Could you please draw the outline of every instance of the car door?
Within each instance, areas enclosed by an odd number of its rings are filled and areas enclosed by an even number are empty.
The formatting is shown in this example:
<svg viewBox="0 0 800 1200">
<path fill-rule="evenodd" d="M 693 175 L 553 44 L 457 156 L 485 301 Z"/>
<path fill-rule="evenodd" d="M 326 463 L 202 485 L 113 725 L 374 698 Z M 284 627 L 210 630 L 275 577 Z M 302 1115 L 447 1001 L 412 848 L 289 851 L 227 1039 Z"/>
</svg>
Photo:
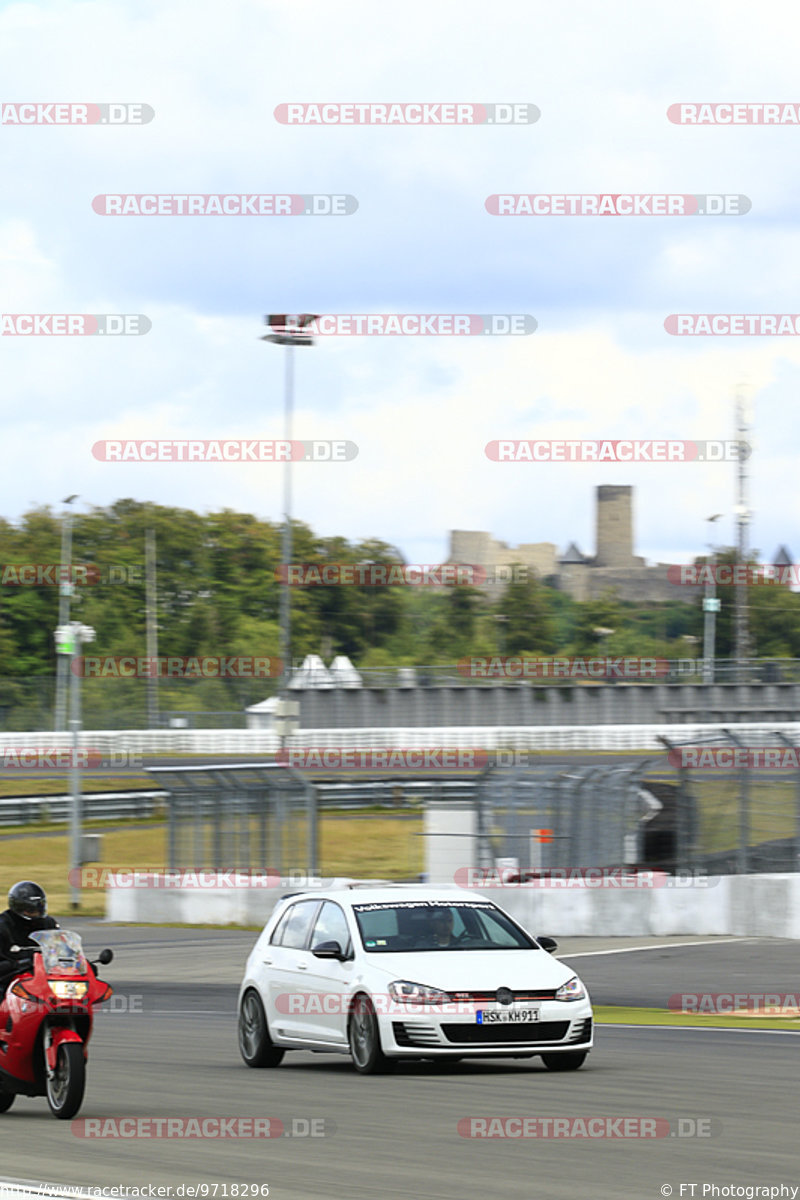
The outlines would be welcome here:
<svg viewBox="0 0 800 1200">
<path fill-rule="evenodd" d="M 275 929 L 269 943 L 264 949 L 263 959 L 268 979 L 268 1019 L 270 1030 L 280 1037 L 302 1038 L 306 1033 L 306 1016 L 303 1011 L 304 1005 L 303 995 L 307 989 L 306 975 L 310 956 L 305 949 L 320 902 L 316 899 L 304 899 L 289 905 Z"/>
<path fill-rule="evenodd" d="M 309 1029 L 313 1031 L 315 1040 L 347 1044 L 347 1008 L 355 966 L 353 958 L 343 962 L 334 959 L 316 958 L 312 951 L 325 942 L 338 942 L 345 954 L 352 955 L 352 939 L 345 912 L 339 904 L 326 899 L 315 919 L 308 950 L 309 965 L 305 982 L 307 988 Z"/>
</svg>

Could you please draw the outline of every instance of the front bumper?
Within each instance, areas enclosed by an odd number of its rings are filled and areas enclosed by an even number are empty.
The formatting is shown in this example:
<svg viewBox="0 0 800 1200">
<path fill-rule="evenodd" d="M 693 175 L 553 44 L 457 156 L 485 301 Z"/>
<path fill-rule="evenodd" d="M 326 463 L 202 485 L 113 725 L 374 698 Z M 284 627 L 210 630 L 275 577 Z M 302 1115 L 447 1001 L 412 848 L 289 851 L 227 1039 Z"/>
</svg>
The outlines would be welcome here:
<svg viewBox="0 0 800 1200">
<path fill-rule="evenodd" d="M 386 1055 L 407 1057 L 432 1056 L 508 1056 L 565 1051 L 589 1050 L 593 1045 L 593 1021 L 591 1004 L 579 1002 L 551 1002 L 542 1006 L 537 1022 L 478 1023 L 475 1014 L 437 1014 L 435 1008 L 403 1006 L 402 1011 L 378 1016 L 382 1049 Z"/>
</svg>

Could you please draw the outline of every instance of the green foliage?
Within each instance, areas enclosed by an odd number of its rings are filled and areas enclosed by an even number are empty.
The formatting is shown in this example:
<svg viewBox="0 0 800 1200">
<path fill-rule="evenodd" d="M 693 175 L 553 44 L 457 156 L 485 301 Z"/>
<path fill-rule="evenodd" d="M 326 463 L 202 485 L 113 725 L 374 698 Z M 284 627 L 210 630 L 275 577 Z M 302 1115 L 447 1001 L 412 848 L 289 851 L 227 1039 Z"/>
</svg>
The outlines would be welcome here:
<svg viewBox="0 0 800 1200">
<path fill-rule="evenodd" d="M 313 652 L 327 659 L 345 653 L 360 667 L 450 665 L 464 657 L 499 654 L 691 657 L 702 653 L 703 614 L 699 595 L 689 603 L 631 604 L 612 593 L 580 604 L 548 584 L 533 579 L 511 582 L 499 598 L 470 587 L 303 586 L 291 589 L 292 650 L 295 661 Z M 188 510 L 124 499 L 73 518 L 73 563 L 99 567 L 102 581 L 74 589 L 70 616 L 96 628 L 96 643 L 86 652 L 106 656 L 145 654 L 145 541 L 148 528 L 155 531 L 158 587 L 158 647 L 160 655 L 279 657 L 282 527 L 227 508 L 204 516 Z M 0 589 L 0 721 L 12 729 L 19 711 L 51 714 L 55 654 L 53 632 L 58 621 L 58 586 L 5 586 Z M 800 596 L 786 587 L 748 587 L 748 616 L 754 653 L 762 657 L 800 657 Z M 398 549 L 379 539 L 321 538 L 301 522 L 293 523 L 291 561 L 317 565 L 402 563 Z M 16 527 L 0 519 L 0 564 L 59 564 L 62 523 L 48 508 L 35 508 Z M 182 681 L 162 681 L 159 687 L 161 709 L 227 710 L 274 693 L 274 681 L 256 679 L 229 686 L 207 679 L 190 688 Z M 117 710 L 146 707 L 146 690 L 139 681 L 85 680 L 84 710 L 113 727 Z M 718 658 L 732 653 L 735 588 L 721 586 L 716 648 Z M 718 562 L 736 561 L 734 550 L 719 554 Z M 112 569 L 119 583 L 107 581 Z"/>
<path fill-rule="evenodd" d="M 531 576 L 526 579 L 512 579 L 496 606 L 495 616 L 500 626 L 498 638 L 504 654 L 514 655 L 529 651 L 533 646 L 538 656 L 554 653 L 558 647 L 555 622 L 553 618 L 553 590 L 545 587 Z"/>
</svg>

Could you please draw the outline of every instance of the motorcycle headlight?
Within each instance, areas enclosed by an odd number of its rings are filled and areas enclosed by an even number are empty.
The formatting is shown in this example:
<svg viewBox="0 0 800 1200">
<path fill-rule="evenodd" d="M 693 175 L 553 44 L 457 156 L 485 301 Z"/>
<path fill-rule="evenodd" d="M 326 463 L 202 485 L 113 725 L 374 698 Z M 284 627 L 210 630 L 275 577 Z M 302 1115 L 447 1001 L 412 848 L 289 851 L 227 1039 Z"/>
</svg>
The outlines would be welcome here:
<svg viewBox="0 0 800 1200">
<path fill-rule="evenodd" d="M 399 1003 L 415 1005 L 440 1005 L 450 1002 L 449 994 L 439 989 L 408 981 L 396 981 L 389 984 L 388 991 L 393 1000 Z"/>
<path fill-rule="evenodd" d="M 586 994 L 583 985 L 576 975 L 558 988 L 555 994 L 555 999 L 562 1001 L 574 1001 L 584 999 Z"/>
<path fill-rule="evenodd" d="M 58 981 L 50 981 L 49 985 L 50 989 L 56 997 L 61 1000 L 74 999 L 84 999 L 88 991 L 88 983 L 84 981 L 56 980 Z"/>
</svg>

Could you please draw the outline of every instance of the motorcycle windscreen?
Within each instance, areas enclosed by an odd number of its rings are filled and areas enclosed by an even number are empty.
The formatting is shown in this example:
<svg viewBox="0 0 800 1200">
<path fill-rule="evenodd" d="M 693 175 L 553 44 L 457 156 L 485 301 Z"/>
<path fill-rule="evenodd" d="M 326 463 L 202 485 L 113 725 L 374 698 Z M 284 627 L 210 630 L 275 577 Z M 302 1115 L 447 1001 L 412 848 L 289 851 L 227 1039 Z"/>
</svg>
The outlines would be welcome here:
<svg viewBox="0 0 800 1200">
<path fill-rule="evenodd" d="M 36 941 L 41 948 L 44 971 L 48 975 L 87 975 L 88 965 L 82 950 L 82 941 L 80 935 L 71 931 L 55 930 L 45 930 L 30 934 L 30 939 Z"/>
</svg>

